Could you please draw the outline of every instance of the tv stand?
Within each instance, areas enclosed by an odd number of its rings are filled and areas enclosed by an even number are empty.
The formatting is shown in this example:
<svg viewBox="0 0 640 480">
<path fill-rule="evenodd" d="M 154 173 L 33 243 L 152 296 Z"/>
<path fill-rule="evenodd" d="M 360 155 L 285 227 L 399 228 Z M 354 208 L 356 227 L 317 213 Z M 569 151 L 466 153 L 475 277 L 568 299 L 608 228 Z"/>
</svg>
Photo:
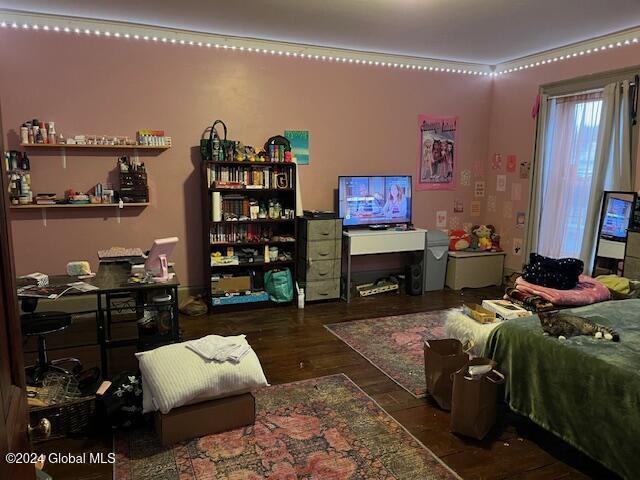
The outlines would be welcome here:
<svg viewBox="0 0 640 480">
<path fill-rule="evenodd" d="M 342 244 L 343 252 L 342 259 L 343 263 L 342 276 L 342 298 L 348 303 L 351 299 L 351 264 L 352 256 L 397 253 L 413 253 L 418 260 L 423 262 L 426 239 L 426 230 L 416 228 L 412 230 L 352 230 L 344 231 Z"/>
</svg>

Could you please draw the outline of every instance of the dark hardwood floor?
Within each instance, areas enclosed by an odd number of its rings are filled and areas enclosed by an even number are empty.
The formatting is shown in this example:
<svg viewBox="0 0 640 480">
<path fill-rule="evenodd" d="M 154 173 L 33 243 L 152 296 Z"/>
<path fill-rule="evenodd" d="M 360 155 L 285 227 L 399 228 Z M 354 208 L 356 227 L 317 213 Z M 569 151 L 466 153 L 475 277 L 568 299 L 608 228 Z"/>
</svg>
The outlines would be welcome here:
<svg viewBox="0 0 640 480">
<path fill-rule="evenodd" d="M 270 383 L 277 384 L 344 372 L 383 408 L 462 477 L 468 479 L 552 479 L 617 478 L 614 474 L 526 419 L 511 412 L 503 405 L 499 406 L 498 423 L 490 435 L 482 441 L 465 439 L 449 433 L 449 414 L 439 409 L 428 399 L 416 399 L 323 327 L 327 324 L 368 318 L 442 309 L 460 305 L 463 301 L 478 302 L 485 298 L 496 298 L 501 291 L 491 288 L 458 292 L 447 290 L 416 297 L 389 295 L 356 299 L 349 305 L 343 302 L 308 304 L 303 311 L 292 306 L 228 313 L 219 313 L 201 317 L 180 317 L 185 339 L 193 339 L 212 333 L 227 335 L 244 333 L 257 353 Z M 34 446 L 37 452 L 112 452 L 112 439 L 109 433 L 97 432 L 90 437 L 48 441 Z M 58 479 L 112 479 L 111 465 L 58 465 L 47 465 L 46 471 Z M 93 348 L 58 350 L 55 356 L 66 356 L 71 352 L 91 366 L 97 359 Z M 91 334 L 90 322 L 83 331 L 82 325 L 55 340 L 58 345 L 77 343 L 77 337 Z M 136 368 L 132 352 L 124 351 L 111 356 L 114 365 Z"/>
</svg>

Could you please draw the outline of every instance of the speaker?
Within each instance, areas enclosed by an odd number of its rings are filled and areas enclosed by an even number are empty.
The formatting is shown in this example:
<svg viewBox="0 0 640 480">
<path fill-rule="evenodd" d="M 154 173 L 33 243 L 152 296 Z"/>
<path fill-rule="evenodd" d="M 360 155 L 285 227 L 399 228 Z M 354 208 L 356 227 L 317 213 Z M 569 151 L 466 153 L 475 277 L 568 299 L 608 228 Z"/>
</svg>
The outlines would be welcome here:
<svg viewBox="0 0 640 480">
<path fill-rule="evenodd" d="M 407 266 L 405 272 L 405 283 L 406 293 L 409 295 L 422 295 L 423 291 L 423 266 L 422 261 L 416 264 L 412 264 Z"/>
</svg>

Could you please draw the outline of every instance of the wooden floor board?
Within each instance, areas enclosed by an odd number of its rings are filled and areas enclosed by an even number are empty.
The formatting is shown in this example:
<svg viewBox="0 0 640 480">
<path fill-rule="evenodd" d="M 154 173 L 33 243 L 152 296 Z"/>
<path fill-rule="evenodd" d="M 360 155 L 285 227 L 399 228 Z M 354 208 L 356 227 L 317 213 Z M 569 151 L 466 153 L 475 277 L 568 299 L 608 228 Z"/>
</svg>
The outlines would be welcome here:
<svg viewBox="0 0 640 480">
<path fill-rule="evenodd" d="M 325 328 L 327 324 L 370 318 L 443 309 L 461 305 L 462 301 L 479 302 L 485 298 L 498 298 L 500 290 L 491 288 L 457 292 L 449 290 L 428 293 L 422 296 L 388 295 L 355 300 L 350 304 L 340 302 L 309 304 L 303 311 L 291 306 L 239 312 L 214 313 L 199 317 L 180 317 L 184 339 L 191 339 L 214 333 L 224 335 L 245 334 L 261 360 L 269 383 L 277 384 L 340 373 L 348 376 L 412 434 L 465 479 L 560 479 L 615 478 L 611 473 L 568 445 L 524 418 L 509 411 L 504 405 L 499 408 L 497 426 L 484 441 L 465 439 L 449 433 L 450 413 L 441 411 L 430 398 L 416 398 L 393 381 Z M 85 438 L 50 441 L 35 447 L 52 451 L 111 451 L 111 435 L 103 432 Z M 51 465 L 49 471 L 56 479 L 105 480 L 113 478 L 110 466 Z M 135 360 L 129 351 L 117 356 L 118 364 L 125 368 L 135 368 Z M 76 352 L 88 366 L 96 362 L 94 349 L 81 349 Z M 77 342 L 74 332 L 58 336 L 56 345 Z M 87 336 L 89 331 L 86 325 L 77 329 L 77 335 Z M 64 349 L 52 357 L 67 356 Z"/>
</svg>

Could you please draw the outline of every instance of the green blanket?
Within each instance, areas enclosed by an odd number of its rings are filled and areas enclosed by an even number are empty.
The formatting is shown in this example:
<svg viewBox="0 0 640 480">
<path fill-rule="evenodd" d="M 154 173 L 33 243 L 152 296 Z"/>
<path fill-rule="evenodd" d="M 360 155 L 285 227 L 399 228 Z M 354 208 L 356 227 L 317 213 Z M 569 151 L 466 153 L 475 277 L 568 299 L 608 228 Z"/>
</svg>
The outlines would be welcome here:
<svg viewBox="0 0 640 480">
<path fill-rule="evenodd" d="M 603 464 L 613 471 L 628 479 L 640 479 L 640 299 L 612 301 L 569 310 L 573 314 L 589 318 L 616 329 L 620 335 L 619 343 L 582 336 L 575 337 L 562 341 L 544 335 L 537 316 L 504 322 L 491 333 L 486 345 L 484 355 L 496 360 L 500 371 L 506 374 L 505 399 L 513 410 L 529 418 Z"/>
</svg>

